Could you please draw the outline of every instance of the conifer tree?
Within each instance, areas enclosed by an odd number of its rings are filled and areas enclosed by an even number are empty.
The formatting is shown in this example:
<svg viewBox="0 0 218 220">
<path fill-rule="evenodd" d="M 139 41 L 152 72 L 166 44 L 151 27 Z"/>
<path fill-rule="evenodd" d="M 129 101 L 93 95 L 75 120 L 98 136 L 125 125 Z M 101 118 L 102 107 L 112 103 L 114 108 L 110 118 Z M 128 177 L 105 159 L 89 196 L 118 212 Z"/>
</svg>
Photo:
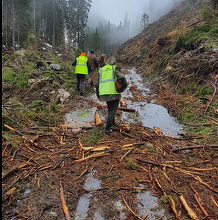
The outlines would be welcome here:
<svg viewBox="0 0 218 220">
<path fill-rule="evenodd" d="M 98 30 L 96 27 L 95 33 L 93 35 L 93 48 L 95 52 L 96 50 L 96 53 L 100 52 L 101 48 L 101 38 L 99 36 Z"/>
</svg>

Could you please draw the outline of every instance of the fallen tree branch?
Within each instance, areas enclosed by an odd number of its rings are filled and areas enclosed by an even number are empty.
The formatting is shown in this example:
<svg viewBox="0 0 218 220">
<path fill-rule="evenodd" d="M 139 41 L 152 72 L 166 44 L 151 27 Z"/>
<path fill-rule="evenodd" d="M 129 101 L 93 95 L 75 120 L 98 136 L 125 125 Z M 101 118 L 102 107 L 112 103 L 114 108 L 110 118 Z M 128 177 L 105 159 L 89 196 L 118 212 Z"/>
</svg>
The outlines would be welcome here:
<svg viewBox="0 0 218 220">
<path fill-rule="evenodd" d="M 118 110 L 120 110 L 128 112 L 136 112 L 136 110 L 134 109 L 122 107 L 118 107 Z"/>
<path fill-rule="evenodd" d="M 198 20 L 186 26 L 186 28 L 190 27 L 203 21 L 203 19 L 199 19 L 201 20 Z"/>
<path fill-rule="evenodd" d="M 140 158 L 137 158 L 135 159 L 141 162 L 150 164 L 158 166 L 163 166 L 160 164 L 156 163 L 152 161 L 145 160 Z"/>
<path fill-rule="evenodd" d="M 201 204 L 197 195 L 195 194 L 194 193 L 194 197 L 200 208 L 205 216 L 204 215 L 205 220 L 206 218 L 210 220 L 212 220 L 214 219 L 210 217 L 207 212 Z"/>
<path fill-rule="evenodd" d="M 177 152 L 178 151 L 190 149 L 203 148 L 214 147 L 218 147 L 218 145 L 216 144 L 213 144 L 209 145 L 200 145 L 188 146 L 181 148 L 173 149 L 172 152 Z"/>
<path fill-rule="evenodd" d="M 10 170 L 4 174 L 2 175 L 2 179 L 3 179 L 9 176 L 15 172 L 16 172 L 21 169 L 27 166 L 29 166 L 33 164 L 31 163 L 28 163 L 21 165 L 14 168 Z"/>
<path fill-rule="evenodd" d="M 211 120 L 213 123 L 218 124 L 218 120 L 215 119 L 209 116 L 203 116 L 209 120 Z"/>
<path fill-rule="evenodd" d="M 130 153 L 131 153 L 134 148 L 131 148 L 129 151 L 124 154 L 120 160 L 121 163 L 123 159 Z"/>
<path fill-rule="evenodd" d="M 210 99 L 210 101 L 207 106 L 205 110 L 205 114 L 206 113 L 214 98 L 217 91 L 216 82 L 217 84 L 217 80 L 215 77 L 215 82 L 213 83 L 208 83 L 214 87 L 214 92 Z"/>
<path fill-rule="evenodd" d="M 102 153 L 93 154 L 89 156 L 73 161 L 76 163 L 80 162 L 93 158 L 104 156 L 110 155 L 110 153 L 100 152 Z"/>
<path fill-rule="evenodd" d="M 62 207 L 63 210 L 66 218 L 66 220 L 71 220 L 70 214 L 69 213 L 68 208 L 66 204 L 64 196 L 64 192 L 61 182 L 60 183 L 60 196 Z"/>
<path fill-rule="evenodd" d="M 163 164 L 162 165 L 176 170 L 181 172 L 182 173 L 186 174 L 192 177 L 196 180 L 200 182 L 200 183 L 204 185 L 208 188 L 214 192 L 218 193 L 218 190 L 215 189 L 208 184 L 204 182 L 203 181 L 199 176 L 194 176 L 193 173 L 192 175 L 190 171 L 186 171 L 177 167 L 171 166 L 172 165 Z"/>
<path fill-rule="evenodd" d="M 183 195 L 179 196 L 179 198 L 184 207 L 188 213 L 188 215 L 189 215 L 191 219 L 198 220 L 200 219 L 197 217 L 197 216 L 187 203 Z"/>
<path fill-rule="evenodd" d="M 126 201 L 123 195 L 121 195 L 122 198 L 126 206 L 133 215 L 138 219 L 143 220 L 142 218 L 141 218 L 137 215 L 135 213 L 129 206 Z M 145 217 L 144 216 L 144 218 L 145 218 Z"/>
<path fill-rule="evenodd" d="M 214 203 L 216 207 L 218 207 L 218 203 L 217 203 L 212 195 L 211 194 L 211 199 L 213 203 Z"/>
<path fill-rule="evenodd" d="M 38 147 L 37 143 L 34 143 L 34 141 L 30 139 L 29 139 L 22 133 L 9 126 L 5 124 L 3 125 L 10 130 L 15 132 L 22 136 L 23 139 L 28 141 L 32 143 L 34 146 Z"/>
</svg>

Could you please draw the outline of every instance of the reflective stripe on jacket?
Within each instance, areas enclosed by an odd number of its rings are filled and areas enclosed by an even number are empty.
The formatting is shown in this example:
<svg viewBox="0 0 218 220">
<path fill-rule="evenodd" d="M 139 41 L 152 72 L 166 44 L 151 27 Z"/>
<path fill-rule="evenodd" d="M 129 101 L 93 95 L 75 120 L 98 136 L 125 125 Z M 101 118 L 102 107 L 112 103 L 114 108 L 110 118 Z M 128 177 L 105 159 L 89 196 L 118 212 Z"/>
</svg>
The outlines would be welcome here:
<svg viewBox="0 0 218 220">
<path fill-rule="evenodd" d="M 102 95 L 116 94 L 120 94 L 120 93 L 116 91 L 115 86 L 116 75 L 115 74 L 115 68 L 116 66 L 107 65 L 105 66 L 99 70 L 99 93 L 100 97 Z"/>
<path fill-rule="evenodd" d="M 80 57 L 76 58 L 77 62 L 76 61 L 75 73 L 78 74 L 88 74 L 88 69 L 87 64 L 88 58 L 83 56 L 78 56 Z"/>
</svg>

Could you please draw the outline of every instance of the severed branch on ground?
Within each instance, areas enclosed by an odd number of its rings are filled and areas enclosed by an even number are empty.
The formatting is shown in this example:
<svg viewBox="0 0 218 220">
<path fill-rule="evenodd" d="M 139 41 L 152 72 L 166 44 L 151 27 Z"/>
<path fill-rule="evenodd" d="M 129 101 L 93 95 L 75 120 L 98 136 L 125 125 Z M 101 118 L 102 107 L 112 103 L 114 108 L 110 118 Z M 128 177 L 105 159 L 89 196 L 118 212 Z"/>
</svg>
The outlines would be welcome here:
<svg viewBox="0 0 218 220">
<path fill-rule="evenodd" d="M 3 125 L 10 130 L 15 132 L 22 136 L 23 139 L 27 141 L 32 143 L 34 146 L 38 147 L 37 143 L 34 143 L 34 141 L 30 139 L 29 139 L 22 133 L 9 126 L 5 124 Z"/>
<path fill-rule="evenodd" d="M 212 103 L 217 91 L 217 85 L 216 87 L 217 79 L 218 78 L 215 78 L 215 82 L 213 83 L 205 81 L 208 83 L 213 86 L 214 90 L 214 92 L 211 98 L 210 97 L 210 101 L 207 106 L 205 110 L 205 114 L 206 113 L 208 109 L 211 104 Z"/>
<path fill-rule="evenodd" d="M 68 208 L 66 204 L 66 202 L 64 196 L 64 192 L 61 182 L 60 183 L 60 196 L 62 207 L 63 210 L 66 218 L 66 220 L 71 220 L 70 214 L 69 213 Z"/>
<path fill-rule="evenodd" d="M 202 145 L 188 146 L 181 148 L 173 149 L 172 152 L 175 152 L 185 150 L 191 149 L 202 148 L 217 147 L 218 147 L 218 145 L 216 144 L 213 144 L 209 145 Z"/>
<path fill-rule="evenodd" d="M 21 165 L 14 168 L 10 170 L 2 175 L 2 179 L 6 178 L 7 177 L 21 169 L 27 166 L 29 166 L 33 164 L 31 163 L 27 163 L 22 165 Z"/>
<path fill-rule="evenodd" d="M 213 220 L 213 218 L 209 216 L 207 212 L 202 205 L 197 195 L 195 194 L 194 193 L 194 197 L 197 203 L 205 216 L 203 217 L 206 219 Z"/>
<path fill-rule="evenodd" d="M 124 203 L 125 203 L 126 206 L 129 210 L 137 219 L 142 220 L 144 219 L 141 218 L 130 208 L 123 195 L 121 195 L 122 198 Z M 144 216 L 144 218 L 145 218 L 145 217 Z"/>
</svg>

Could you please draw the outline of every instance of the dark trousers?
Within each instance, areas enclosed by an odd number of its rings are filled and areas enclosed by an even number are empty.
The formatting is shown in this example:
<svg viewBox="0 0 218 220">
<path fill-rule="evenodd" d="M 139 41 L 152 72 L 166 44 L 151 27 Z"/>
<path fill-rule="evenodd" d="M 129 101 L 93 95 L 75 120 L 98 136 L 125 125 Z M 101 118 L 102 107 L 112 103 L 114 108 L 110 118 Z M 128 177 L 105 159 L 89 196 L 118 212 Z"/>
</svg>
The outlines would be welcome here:
<svg viewBox="0 0 218 220">
<path fill-rule="evenodd" d="M 84 84 L 85 74 L 77 74 L 77 89 L 78 91 L 83 93 Z"/>
<path fill-rule="evenodd" d="M 117 99 L 112 101 L 106 102 L 107 103 L 108 111 L 108 116 L 106 124 L 106 130 L 110 130 L 113 125 L 114 127 L 115 123 L 115 115 L 119 105 L 119 101 L 121 100 Z"/>
</svg>

